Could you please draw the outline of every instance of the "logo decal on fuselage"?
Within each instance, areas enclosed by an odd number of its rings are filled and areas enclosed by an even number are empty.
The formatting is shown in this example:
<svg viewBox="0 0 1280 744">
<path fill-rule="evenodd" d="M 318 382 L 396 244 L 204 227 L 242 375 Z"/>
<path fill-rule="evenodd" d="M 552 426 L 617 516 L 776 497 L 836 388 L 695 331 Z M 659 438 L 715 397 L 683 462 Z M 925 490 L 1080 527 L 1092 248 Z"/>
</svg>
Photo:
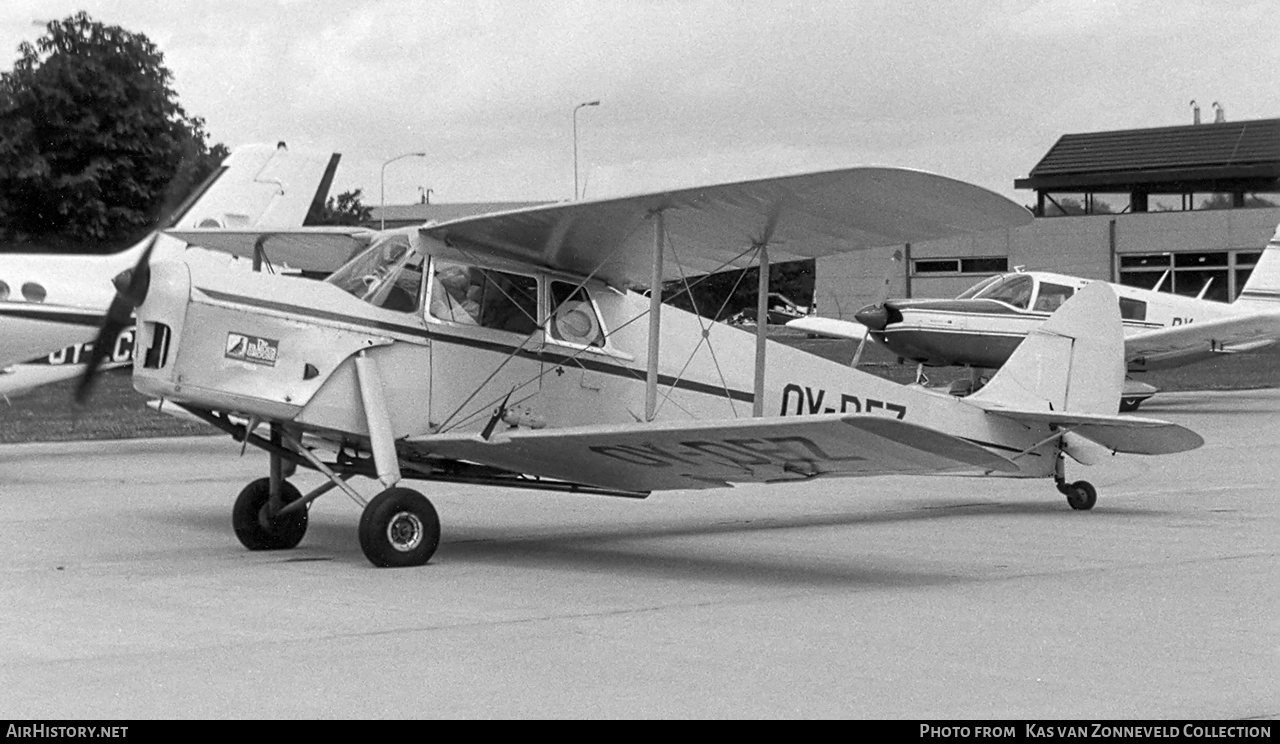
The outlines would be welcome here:
<svg viewBox="0 0 1280 744">
<path fill-rule="evenodd" d="M 274 366 L 278 356 L 278 340 L 228 332 L 225 354 L 226 358 L 257 364 L 269 366 Z"/>
</svg>

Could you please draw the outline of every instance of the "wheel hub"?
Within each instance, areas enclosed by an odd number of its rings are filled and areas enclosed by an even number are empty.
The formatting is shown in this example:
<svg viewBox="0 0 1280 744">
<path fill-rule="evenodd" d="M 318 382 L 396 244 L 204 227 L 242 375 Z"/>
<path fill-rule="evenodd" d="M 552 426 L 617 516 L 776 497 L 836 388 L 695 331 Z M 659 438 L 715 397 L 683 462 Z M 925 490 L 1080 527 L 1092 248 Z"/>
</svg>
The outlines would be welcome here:
<svg viewBox="0 0 1280 744">
<path fill-rule="evenodd" d="M 387 528 L 387 535 L 388 541 L 393 548 L 400 552 L 410 552 L 420 545 L 424 538 L 425 530 L 421 519 L 416 515 L 407 511 L 403 511 L 396 514 L 389 522 Z"/>
</svg>

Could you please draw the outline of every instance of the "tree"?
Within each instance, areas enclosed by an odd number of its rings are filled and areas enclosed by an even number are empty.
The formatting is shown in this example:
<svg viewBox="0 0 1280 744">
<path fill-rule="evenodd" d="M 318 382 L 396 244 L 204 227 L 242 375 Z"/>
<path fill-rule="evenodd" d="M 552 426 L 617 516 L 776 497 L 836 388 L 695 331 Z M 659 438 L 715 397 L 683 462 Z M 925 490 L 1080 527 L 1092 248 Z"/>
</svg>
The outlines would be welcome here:
<svg viewBox="0 0 1280 744">
<path fill-rule="evenodd" d="M 748 308 L 755 308 L 759 267 L 751 267 L 744 270 L 730 270 L 697 277 L 690 277 L 687 291 L 684 280 L 675 280 L 664 283 L 663 292 L 664 301 L 674 306 L 714 320 L 725 320 Z M 801 306 L 811 305 L 814 291 L 815 260 L 803 260 L 770 264 L 769 291 L 782 293 Z"/>
<path fill-rule="evenodd" d="M 341 193 L 336 197 L 329 197 L 323 206 L 318 209 L 313 206 L 305 221 L 309 225 L 358 225 L 366 223 L 370 219 L 371 207 L 367 207 L 362 204 L 362 189 L 357 189 Z"/>
<path fill-rule="evenodd" d="M 1101 214 L 1113 214 L 1114 212 L 1110 205 L 1102 201 L 1093 201 L 1090 208 L 1086 209 L 1085 202 L 1069 197 L 1063 197 L 1056 200 L 1051 200 L 1046 204 L 1044 216 L 1048 217 L 1070 215 Z"/>
<path fill-rule="evenodd" d="M 1204 210 L 1227 209 L 1234 209 L 1234 198 L 1232 194 L 1219 192 L 1211 195 L 1202 202 L 1200 209 Z M 1277 206 L 1273 201 L 1252 194 L 1244 198 L 1244 208 L 1264 208 Z"/>
<path fill-rule="evenodd" d="M 203 119 L 186 115 L 171 87 L 172 75 L 164 66 L 162 53 L 144 35 L 101 24 L 82 12 L 47 25 L 45 34 L 34 43 L 22 42 L 13 72 L 0 73 L 0 238 L 21 242 L 37 242 L 53 247 L 73 246 L 83 249 L 110 249 L 139 238 L 228 155 L 223 145 L 207 146 Z"/>
</svg>

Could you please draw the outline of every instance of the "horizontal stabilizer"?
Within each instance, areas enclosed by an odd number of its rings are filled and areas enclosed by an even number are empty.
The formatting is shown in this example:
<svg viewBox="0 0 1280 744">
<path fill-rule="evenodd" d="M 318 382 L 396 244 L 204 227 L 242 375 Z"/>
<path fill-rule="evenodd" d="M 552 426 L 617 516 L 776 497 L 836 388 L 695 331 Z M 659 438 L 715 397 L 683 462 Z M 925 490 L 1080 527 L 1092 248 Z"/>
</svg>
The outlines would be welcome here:
<svg viewBox="0 0 1280 744">
<path fill-rule="evenodd" d="M 1199 448 L 1204 442 L 1203 438 L 1193 431 L 1177 424 L 1151 418 L 1100 414 L 1078 414 L 1050 411 L 1034 411 L 1003 409 L 989 404 L 981 406 L 989 413 L 1027 423 L 1046 424 L 1075 433 L 1118 453 L 1153 455 L 1178 453 Z"/>
<path fill-rule="evenodd" d="M 897 419 L 852 415 L 825 415 L 709 422 L 689 422 L 508 431 L 486 441 L 475 435 L 434 435 L 412 438 L 401 444 L 420 456 L 480 462 L 519 473 L 615 489 L 635 491 L 714 488 L 736 483 L 804 480 L 816 476 L 851 476 L 976 471 L 1018 472 L 1016 464 L 966 440 Z"/>
<path fill-rule="evenodd" d="M 1180 352 L 1232 352 L 1237 345 L 1250 344 L 1252 348 L 1257 348 L 1258 341 L 1265 345 L 1280 338 L 1280 310 L 1269 310 L 1156 329 L 1132 335 L 1125 339 L 1125 353 L 1127 361 L 1151 356 L 1173 354 Z"/>
<path fill-rule="evenodd" d="M 823 336 L 861 341 L 866 335 L 869 329 L 861 323 L 814 316 L 789 321 L 785 326 L 791 329 Z"/>
</svg>

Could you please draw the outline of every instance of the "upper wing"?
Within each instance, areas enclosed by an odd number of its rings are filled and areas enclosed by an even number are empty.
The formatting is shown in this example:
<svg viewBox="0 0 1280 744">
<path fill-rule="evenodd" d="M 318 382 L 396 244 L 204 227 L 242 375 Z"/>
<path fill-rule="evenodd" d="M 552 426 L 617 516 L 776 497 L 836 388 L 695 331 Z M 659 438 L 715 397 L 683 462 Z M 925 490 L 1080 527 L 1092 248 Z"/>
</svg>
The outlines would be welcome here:
<svg viewBox="0 0 1280 744">
<path fill-rule="evenodd" d="M 757 243 L 768 242 L 771 261 L 794 260 L 1029 224 L 1031 213 L 1008 199 L 974 185 L 923 172 L 888 168 L 855 168 L 660 192 L 626 197 L 564 203 L 459 219 L 423 227 L 421 232 L 465 251 L 597 277 L 615 286 L 648 286 L 652 272 L 655 213 L 662 212 L 669 254 L 679 259 L 664 266 L 664 279 L 752 264 L 751 253 L 734 260 Z"/>
<path fill-rule="evenodd" d="M 260 250 L 265 259 L 276 265 L 285 265 L 300 270 L 330 273 L 369 245 L 376 232 L 367 228 L 314 226 L 275 229 L 253 228 L 231 229 L 208 228 L 204 229 L 173 229 L 165 233 L 190 244 L 251 259 Z"/>
<path fill-rule="evenodd" d="M 1187 357 L 1189 362 L 1215 354 L 1257 348 L 1260 342 L 1269 343 L 1280 339 L 1280 311 L 1264 311 L 1162 328 L 1135 334 L 1125 339 L 1125 358 L 1132 363 L 1155 363 L 1165 366 L 1181 357 Z M 1245 349 L 1233 348 L 1248 344 Z"/>
<path fill-rule="evenodd" d="M 597 426 L 501 433 L 486 441 L 476 436 L 433 435 L 410 439 L 406 444 L 419 454 L 481 463 L 521 473 L 620 490 L 641 491 L 722 487 L 732 483 L 801 480 L 819 475 L 844 476 L 982 470 L 1016 472 L 1017 467 L 1004 458 L 968 441 L 921 426 L 892 419 L 854 415 L 797 417 L 621 426 Z"/>
</svg>

